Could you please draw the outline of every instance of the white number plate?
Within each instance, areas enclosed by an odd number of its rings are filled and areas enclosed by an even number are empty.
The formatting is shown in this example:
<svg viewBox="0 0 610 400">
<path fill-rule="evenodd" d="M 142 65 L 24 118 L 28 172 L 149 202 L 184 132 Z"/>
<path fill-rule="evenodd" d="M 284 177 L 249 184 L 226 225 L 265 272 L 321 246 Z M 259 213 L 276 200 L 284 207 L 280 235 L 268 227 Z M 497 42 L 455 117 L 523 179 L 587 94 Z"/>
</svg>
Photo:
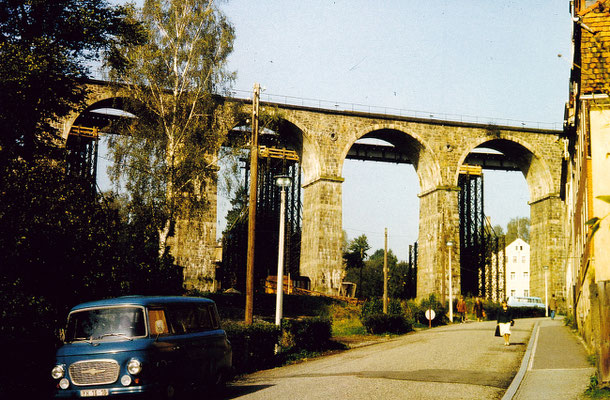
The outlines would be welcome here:
<svg viewBox="0 0 610 400">
<path fill-rule="evenodd" d="M 90 390 L 81 390 L 80 392 L 80 396 L 83 397 L 89 397 L 104 396 L 108 396 L 108 389 L 92 389 Z"/>
</svg>

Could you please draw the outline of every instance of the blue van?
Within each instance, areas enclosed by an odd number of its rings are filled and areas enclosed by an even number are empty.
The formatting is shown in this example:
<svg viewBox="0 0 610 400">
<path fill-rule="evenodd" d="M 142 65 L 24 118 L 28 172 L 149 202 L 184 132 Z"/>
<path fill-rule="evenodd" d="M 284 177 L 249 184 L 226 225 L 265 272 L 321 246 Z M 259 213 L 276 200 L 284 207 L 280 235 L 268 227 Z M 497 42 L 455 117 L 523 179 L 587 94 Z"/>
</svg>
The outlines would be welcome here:
<svg viewBox="0 0 610 400">
<path fill-rule="evenodd" d="M 232 372 L 232 349 L 224 331 L 220 327 L 219 318 L 215 303 L 209 299 L 201 298 L 160 296 L 156 297 L 130 296 L 80 304 L 72 308 L 68 316 L 63 346 L 56 352 L 56 362 L 51 374 L 56 383 L 55 398 L 111 396 L 129 394 L 159 395 L 163 398 L 172 398 L 178 392 L 195 388 L 211 389 L 222 385 Z"/>
</svg>

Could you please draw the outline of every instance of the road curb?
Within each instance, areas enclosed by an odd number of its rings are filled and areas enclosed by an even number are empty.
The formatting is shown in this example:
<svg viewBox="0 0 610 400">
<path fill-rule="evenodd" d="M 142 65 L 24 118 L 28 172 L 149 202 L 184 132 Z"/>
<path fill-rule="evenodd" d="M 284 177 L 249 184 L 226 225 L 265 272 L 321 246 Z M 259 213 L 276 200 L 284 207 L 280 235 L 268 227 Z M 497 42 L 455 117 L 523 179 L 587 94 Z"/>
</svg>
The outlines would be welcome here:
<svg viewBox="0 0 610 400">
<path fill-rule="evenodd" d="M 523 357 L 519 370 L 501 400 L 512 400 L 516 393 L 528 369 L 531 359 L 533 355 L 533 350 L 537 335 L 539 329 L 540 321 L 536 321 L 531 334 L 526 351 Z"/>
</svg>

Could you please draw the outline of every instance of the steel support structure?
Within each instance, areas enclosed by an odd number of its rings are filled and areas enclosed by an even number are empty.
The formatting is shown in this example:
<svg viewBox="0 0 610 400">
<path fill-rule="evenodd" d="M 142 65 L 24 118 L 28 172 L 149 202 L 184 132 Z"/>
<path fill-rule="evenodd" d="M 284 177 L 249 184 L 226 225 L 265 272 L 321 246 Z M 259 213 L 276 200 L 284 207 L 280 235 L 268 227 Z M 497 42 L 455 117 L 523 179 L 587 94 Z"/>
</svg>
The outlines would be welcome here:
<svg viewBox="0 0 610 400">
<path fill-rule="evenodd" d="M 460 225 L 460 257 L 461 293 L 466 296 L 478 296 L 497 301 L 505 297 L 505 249 L 504 238 L 496 235 L 484 214 L 483 176 L 481 167 L 467 166 L 463 168 L 458 181 L 460 192 L 458 197 Z"/>
<path fill-rule="evenodd" d="M 301 195 L 301 169 L 295 151 L 278 148 L 261 146 L 259 152 L 256 212 L 256 234 L 254 270 L 255 287 L 260 290 L 261 284 L 269 275 L 275 275 L 278 257 L 278 251 L 281 190 L 274 182 L 277 175 L 286 175 L 291 178 L 291 185 L 286 188 L 284 253 L 284 273 L 294 278 L 299 276 L 302 204 Z M 223 288 L 233 287 L 243 290 L 245 282 L 244 268 L 246 255 L 244 251 L 247 239 L 247 210 L 243 210 L 238 219 L 223 233 L 223 264 L 220 278 Z M 245 187 L 249 187 L 250 173 L 247 162 L 245 168 Z"/>
<path fill-rule="evenodd" d="M 483 296 L 485 292 L 484 284 L 486 276 L 484 249 L 484 224 L 483 201 L 483 178 L 482 173 L 466 173 L 459 176 L 458 184 L 460 188 L 458 199 L 460 224 L 460 259 L 461 291 L 462 295 L 471 296 Z"/>
<path fill-rule="evenodd" d="M 66 145 L 67 152 L 66 173 L 69 175 L 81 178 L 90 185 L 91 192 L 95 193 L 96 188 L 97 170 L 98 145 L 99 139 L 98 129 L 79 126 L 73 126 L 69 133 Z"/>
</svg>

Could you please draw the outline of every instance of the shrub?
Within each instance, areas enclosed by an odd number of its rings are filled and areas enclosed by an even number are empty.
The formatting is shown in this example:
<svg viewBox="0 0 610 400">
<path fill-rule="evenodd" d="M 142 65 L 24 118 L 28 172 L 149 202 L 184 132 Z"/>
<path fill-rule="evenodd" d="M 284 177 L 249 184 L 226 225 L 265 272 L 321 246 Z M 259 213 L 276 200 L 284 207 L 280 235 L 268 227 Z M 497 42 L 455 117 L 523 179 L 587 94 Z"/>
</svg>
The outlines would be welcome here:
<svg viewBox="0 0 610 400">
<path fill-rule="evenodd" d="M 283 349 L 295 351 L 293 350 L 319 351 L 327 349 L 332 333 L 332 324 L 330 318 L 320 317 L 312 317 L 314 318 L 284 319 L 282 322 L 282 339 L 281 344 Z"/>
<path fill-rule="evenodd" d="M 511 307 L 512 312 L 515 319 L 519 318 L 523 318 L 542 317 L 545 315 L 545 310 L 541 308 L 537 307 Z M 498 313 L 502 308 L 501 304 L 497 303 L 486 302 L 484 305 L 484 309 L 488 320 L 496 320 Z"/>
<path fill-rule="evenodd" d="M 404 314 L 407 319 L 413 321 L 417 321 L 417 316 L 420 309 L 419 305 L 416 301 L 412 300 L 407 300 L 403 305 Z"/>
<path fill-rule="evenodd" d="M 283 317 L 318 316 L 330 316 L 332 306 L 342 303 L 338 300 L 330 298 L 302 295 L 289 295 L 285 294 L 283 298 Z M 245 295 L 238 293 L 214 293 L 191 291 L 189 295 L 201 296 L 209 298 L 216 302 L 220 316 L 224 319 L 239 320 L 244 319 L 244 313 Z M 254 308 L 253 313 L 258 317 L 270 321 L 274 321 L 276 305 L 276 294 L 258 293 L 254 293 Z"/>
<path fill-rule="evenodd" d="M 565 316 L 563 321 L 565 326 L 567 326 L 573 329 L 576 329 L 577 327 L 575 319 L 573 314 L 571 313 L 567 313 Z"/>
<path fill-rule="evenodd" d="M 354 304 L 344 304 L 346 305 L 335 304 L 330 307 L 330 311 L 332 320 L 332 337 L 340 336 L 361 335 L 366 334 L 366 330 L 362 324 L 360 319 L 361 311 L 361 306 Z"/>
<path fill-rule="evenodd" d="M 501 308 L 501 304 L 488 301 L 487 301 L 485 302 L 484 303 L 484 309 L 486 316 L 487 320 L 497 320 L 497 316 L 499 311 Z"/>
<path fill-rule="evenodd" d="M 383 313 L 383 300 L 378 298 L 374 298 L 366 301 L 363 305 L 362 308 L 361 318 L 364 318 L 370 315 Z M 403 315 L 403 309 L 400 300 L 396 299 L 389 299 L 388 304 L 388 315 Z"/>
<path fill-rule="evenodd" d="M 425 315 L 426 310 L 430 309 L 434 310 L 436 316 L 431 322 L 431 326 L 437 326 L 445 324 L 449 321 L 446 315 L 447 311 L 446 307 L 437 300 L 435 295 L 431 294 L 428 298 L 422 300 L 418 309 L 416 313 L 416 321 L 417 321 L 423 324 L 428 325 L 429 322 Z"/>
<path fill-rule="evenodd" d="M 411 324 L 404 315 L 378 313 L 376 314 L 371 314 L 363 318 L 363 323 L 369 333 L 376 334 L 388 333 L 401 334 L 406 333 L 413 330 Z"/>
<path fill-rule="evenodd" d="M 233 351 L 233 365 L 237 374 L 250 372 L 275 366 L 275 348 L 279 341 L 281 330 L 276 325 L 264 322 L 258 322 L 251 325 L 247 325 L 242 322 L 225 322 L 223 327 L 227 333 L 228 338 L 231 343 Z"/>
</svg>

